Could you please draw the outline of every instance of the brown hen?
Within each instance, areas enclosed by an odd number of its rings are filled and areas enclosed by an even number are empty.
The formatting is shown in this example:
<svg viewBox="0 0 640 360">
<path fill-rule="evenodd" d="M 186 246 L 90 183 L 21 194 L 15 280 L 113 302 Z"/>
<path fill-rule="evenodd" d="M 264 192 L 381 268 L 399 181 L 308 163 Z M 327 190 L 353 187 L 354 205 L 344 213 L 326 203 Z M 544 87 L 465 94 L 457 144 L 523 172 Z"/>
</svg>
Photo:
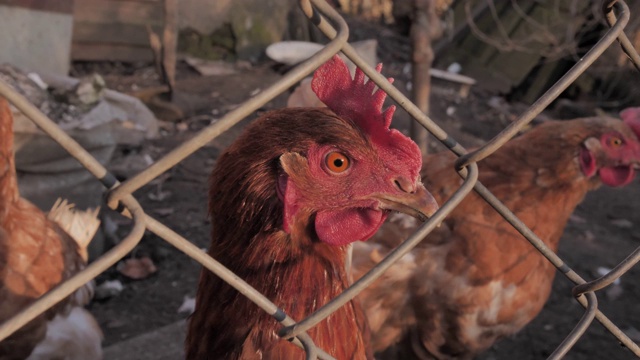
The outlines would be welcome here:
<svg viewBox="0 0 640 360">
<path fill-rule="evenodd" d="M 416 144 L 397 131 L 388 129 L 394 109 L 381 110 L 385 95 L 371 82 L 366 83 L 360 70 L 353 81 L 345 64 L 336 56 L 316 71 L 312 88 L 329 109 L 298 108 L 277 110 L 264 115 L 253 123 L 220 157 L 211 177 L 210 206 L 212 221 L 212 242 L 208 253 L 258 290 L 297 321 L 311 314 L 343 291 L 349 285 L 345 264 L 348 243 L 372 237 L 391 210 L 397 210 L 422 218 L 430 216 L 438 207 L 422 185 L 419 174 L 421 156 Z M 229 285 L 208 271 L 203 271 L 198 289 L 195 311 L 190 320 L 186 346 L 187 359 L 304 359 L 304 351 L 281 338 L 276 334 L 282 325 Z M 357 303 L 351 300 L 308 332 L 315 344 L 337 359 L 370 359 L 366 321 Z"/>
<path fill-rule="evenodd" d="M 472 192 L 446 219 L 441 227 L 427 237 L 357 298 L 361 301 L 371 327 L 374 351 L 382 351 L 401 341 L 422 358 L 453 359 L 468 359 L 488 348 L 497 340 L 518 331 L 538 314 L 548 298 L 556 269 L 531 244 L 478 195 Z M 509 142 L 479 164 L 479 180 L 510 209 L 554 251 L 571 214 L 587 193 L 604 183 L 611 186 L 620 186 L 630 183 L 640 162 L 640 118 L 629 117 L 625 122 L 613 118 L 598 117 L 566 121 L 554 121 L 543 124 Z M 417 224 L 402 214 L 391 218 L 370 242 L 354 244 L 353 264 L 355 280 L 381 260 L 387 253 L 416 230 Z M 454 170 L 455 157 L 449 152 L 431 155 L 425 159 L 422 172 L 429 175 L 424 185 L 431 190 L 438 202 L 445 202 L 460 185 L 462 180 Z"/>
<path fill-rule="evenodd" d="M 19 195 L 13 151 L 13 121 L 11 111 L 6 100 L 0 97 L 0 294 L 0 322 L 6 321 L 57 285 L 85 267 L 87 260 L 86 247 L 98 228 L 97 211 L 77 212 L 65 201 L 58 201 L 48 215 Z M 61 359 L 74 360 L 102 358 L 101 342 L 103 334 L 93 316 L 82 307 L 92 299 L 93 285 L 87 284 L 33 320 L 0 343 L 0 360 L 17 359 Z"/>
</svg>

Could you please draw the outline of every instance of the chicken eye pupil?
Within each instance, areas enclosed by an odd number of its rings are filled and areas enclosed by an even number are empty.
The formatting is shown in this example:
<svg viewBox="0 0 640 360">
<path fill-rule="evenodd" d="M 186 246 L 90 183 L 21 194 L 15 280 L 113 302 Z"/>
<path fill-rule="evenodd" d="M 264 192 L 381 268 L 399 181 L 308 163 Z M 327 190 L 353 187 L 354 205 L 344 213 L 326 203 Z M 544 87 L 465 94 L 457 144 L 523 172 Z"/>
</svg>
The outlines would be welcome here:
<svg viewBox="0 0 640 360">
<path fill-rule="evenodd" d="M 328 170 L 334 173 L 342 173 L 349 168 L 350 161 L 347 156 L 340 152 L 335 151 L 328 154 L 325 159 L 325 165 Z"/>
<path fill-rule="evenodd" d="M 609 140 L 609 144 L 616 147 L 622 145 L 622 140 L 619 138 L 614 137 Z"/>
</svg>

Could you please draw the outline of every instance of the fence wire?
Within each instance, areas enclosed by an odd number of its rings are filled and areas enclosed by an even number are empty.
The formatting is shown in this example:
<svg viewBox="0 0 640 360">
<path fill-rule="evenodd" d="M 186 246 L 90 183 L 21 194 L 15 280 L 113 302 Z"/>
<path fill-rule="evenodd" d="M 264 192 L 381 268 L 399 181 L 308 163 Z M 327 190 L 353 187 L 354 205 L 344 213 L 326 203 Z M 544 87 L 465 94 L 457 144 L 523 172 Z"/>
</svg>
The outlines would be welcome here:
<svg viewBox="0 0 640 360">
<path fill-rule="evenodd" d="M 605 276 L 587 282 L 574 271 L 485 187 L 479 182 L 477 162 L 490 155 L 514 136 L 547 106 L 598 58 L 616 39 L 639 71 L 640 57 L 623 31 L 630 18 L 629 8 L 623 0 L 604 0 L 601 8 L 611 28 L 586 55 L 515 121 L 482 147 L 469 153 L 382 76 L 368 65 L 347 42 L 349 29 L 343 18 L 323 0 L 300 0 L 299 5 L 306 16 L 331 40 L 322 50 L 287 73 L 282 79 L 243 103 L 214 124 L 206 128 L 137 175 L 121 183 L 82 147 L 22 96 L 0 80 L 0 95 L 5 97 L 75 158 L 107 188 L 107 203 L 109 207 L 131 218 L 134 224 L 129 234 L 117 245 L 81 271 L 40 298 L 15 316 L 0 325 L 0 342 L 33 319 L 109 268 L 129 253 L 141 240 L 145 230 L 149 230 L 198 262 L 224 280 L 282 324 L 279 334 L 283 339 L 290 339 L 305 350 L 307 359 L 334 359 L 323 350 L 315 346 L 307 331 L 354 297 L 415 246 L 428 234 L 473 190 L 479 194 L 515 228 L 564 275 L 575 284 L 572 294 L 585 309 L 583 316 L 548 359 L 561 359 L 585 332 L 595 318 L 625 346 L 640 359 L 640 348 L 598 309 L 596 292 L 611 284 L 640 260 L 640 246 Z M 298 322 L 288 316 L 267 298 L 189 241 L 147 214 L 134 197 L 132 193 L 171 168 L 271 100 L 301 80 L 340 50 L 372 80 L 443 144 L 459 157 L 455 166 L 464 181 L 452 197 L 421 227 L 366 274 L 341 294 L 314 313 Z"/>
</svg>

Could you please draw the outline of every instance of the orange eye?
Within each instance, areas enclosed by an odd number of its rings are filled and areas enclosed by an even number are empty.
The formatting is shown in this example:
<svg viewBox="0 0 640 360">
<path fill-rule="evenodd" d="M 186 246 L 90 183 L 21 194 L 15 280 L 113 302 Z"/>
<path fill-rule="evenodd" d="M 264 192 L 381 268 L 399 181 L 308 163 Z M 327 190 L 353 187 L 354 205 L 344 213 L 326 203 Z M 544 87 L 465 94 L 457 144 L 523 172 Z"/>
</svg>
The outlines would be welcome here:
<svg viewBox="0 0 640 360">
<path fill-rule="evenodd" d="M 325 164 L 330 171 L 336 173 L 342 173 L 348 169 L 350 165 L 350 161 L 348 157 L 342 153 L 338 152 L 330 152 L 325 159 Z"/>
<path fill-rule="evenodd" d="M 617 137 L 612 137 L 608 139 L 608 145 L 612 147 L 618 147 L 622 145 L 623 143 L 622 139 L 621 139 Z"/>
</svg>

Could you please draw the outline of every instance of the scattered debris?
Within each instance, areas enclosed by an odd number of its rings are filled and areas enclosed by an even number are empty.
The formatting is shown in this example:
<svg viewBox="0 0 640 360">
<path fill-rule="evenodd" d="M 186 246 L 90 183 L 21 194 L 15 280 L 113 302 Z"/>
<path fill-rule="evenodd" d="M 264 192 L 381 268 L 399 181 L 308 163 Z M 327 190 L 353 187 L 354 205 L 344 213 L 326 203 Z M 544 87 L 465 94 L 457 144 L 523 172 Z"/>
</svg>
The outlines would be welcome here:
<svg viewBox="0 0 640 360">
<path fill-rule="evenodd" d="M 502 97 L 498 96 L 492 96 L 487 103 L 491 108 L 506 112 L 508 110 L 509 106 L 508 102 Z"/>
<path fill-rule="evenodd" d="M 604 290 L 608 300 L 613 301 L 617 300 L 624 292 L 623 288 L 621 285 L 621 281 L 618 277 Z M 613 270 L 606 267 L 598 267 L 595 272 L 601 277 L 607 274 Z"/>
<path fill-rule="evenodd" d="M 29 100 L 35 106 L 45 113 L 49 111 L 52 102 L 49 95 L 46 90 L 48 86 L 38 75 L 39 81 L 34 81 L 34 72 L 29 76 L 19 69 L 9 64 L 2 64 L 0 67 L 0 78 L 15 90 Z"/>
<path fill-rule="evenodd" d="M 322 49 L 324 45 L 316 43 L 303 41 L 282 41 L 269 45 L 266 49 L 266 55 L 271 59 L 280 63 L 291 66 L 295 65 L 309 58 Z"/>
<path fill-rule="evenodd" d="M 141 131 L 145 137 L 154 137 L 157 133 L 157 126 L 154 115 L 141 103 L 134 98 L 112 90 L 107 89 L 104 79 L 98 74 L 94 74 L 78 79 L 68 77 L 33 73 L 26 74 L 17 68 L 4 63 L 0 68 L 0 78 L 25 97 L 41 111 L 65 130 L 76 129 L 88 130 L 115 120 L 131 122 L 136 130 Z M 22 132 L 29 130 L 34 133 L 39 133 L 38 129 L 27 120 L 18 115 L 16 119 L 17 127 Z"/>
<path fill-rule="evenodd" d="M 461 98 L 467 98 L 470 92 L 471 86 L 476 84 L 476 80 L 470 77 L 456 73 L 433 68 L 431 68 L 429 72 L 431 77 L 455 83 L 460 84 L 459 94 Z"/>
<path fill-rule="evenodd" d="M 154 213 L 162 217 L 165 217 L 170 215 L 174 213 L 174 208 L 158 208 L 153 210 Z"/>
<path fill-rule="evenodd" d="M 35 73 L 31 72 L 27 74 L 27 77 L 30 79 L 43 90 L 47 90 L 48 86 L 37 73 Z"/>
<path fill-rule="evenodd" d="M 52 89 L 52 93 L 57 100 L 69 104 L 78 108 L 84 112 L 91 110 L 94 107 L 103 99 L 106 88 L 105 80 L 98 74 L 94 74 L 83 77 L 73 86 L 69 88 L 60 88 Z"/>
<path fill-rule="evenodd" d="M 456 107 L 452 106 L 448 106 L 446 110 L 446 114 L 449 116 L 453 116 L 454 115 L 456 111 Z"/>
<path fill-rule="evenodd" d="M 462 67 L 459 63 L 455 62 L 453 62 L 447 67 L 446 71 L 453 74 L 458 74 L 461 72 L 462 68 Z"/>
<path fill-rule="evenodd" d="M 571 214 L 569 218 L 569 219 L 572 223 L 579 224 L 584 224 L 587 222 L 586 219 L 576 214 Z"/>
<path fill-rule="evenodd" d="M 181 313 L 185 313 L 189 315 L 193 313 L 195 309 L 195 298 L 187 295 L 185 295 L 184 298 L 183 302 L 176 312 Z"/>
<path fill-rule="evenodd" d="M 173 194 L 169 191 L 162 191 L 161 187 L 157 187 L 156 191 L 148 193 L 148 198 L 151 200 L 160 202 L 170 197 Z"/>
<path fill-rule="evenodd" d="M 272 44 L 266 50 L 267 56 L 273 60 L 291 66 L 295 65 L 311 57 L 324 46 L 313 42 L 295 41 L 285 41 Z M 378 59 L 376 54 L 378 43 L 376 39 L 370 39 L 351 43 L 356 52 L 363 58 L 368 65 L 375 67 L 378 63 Z M 339 55 L 346 63 L 352 75 L 355 73 L 355 64 L 341 53 Z"/>
<path fill-rule="evenodd" d="M 119 295 L 124 289 L 123 284 L 118 280 L 110 280 L 102 283 L 95 288 L 95 292 L 94 299 L 98 300 L 102 300 L 110 298 Z"/>
<path fill-rule="evenodd" d="M 603 267 L 599 267 L 596 269 L 596 273 L 601 277 L 604 276 L 613 270 L 611 268 Z M 612 283 L 615 285 L 619 285 L 620 283 L 620 279 L 618 278 Z"/>
<path fill-rule="evenodd" d="M 620 219 L 614 219 L 610 220 L 610 223 L 615 226 L 624 229 L 629 229 L 633 228 L 633 224 L 630 220 L 622 218 L 618 218 Z"/>
<path fill-rule="evenodd" d="M 637 329 L 633 327 L 631 327 L 624 330 L 624 333 L 632 340 L 637 343 L 640 343 L 640 331 Z"/>
<path fill-rule="evenodd" d="M 136 280 L 141 280 L 147 278 L 151 275 L 158 271 L 153 261 L 148 257 L 142 257 L 140 258 L 130 258 L 122 261 L 116 266 L 116 270 L 121 274 L 131 279 Z"/>
<path fill-rule="evenodd" d="M 180 123 L 176 123 L 175 127 L 177 131 L 182 132 L 187 131 L 189 128 L 188 124 L 184 122 L 178 122 Z"/>
<path fill-rule="evenodd" d="M 194 69 L 201 75 L 206 76 L 215 76 L 236 74 L 238 70 L 235 64 L 230 62 L 222 61 L 213 61 L 187 56 L 184 59 L 185 62 Z"/>
<path fill-rule="evenodd" d="M 163 185 L 171 176 L 167 173 L 166 173 L 149 182 L 149 185 L 155 185 L 155 189 L 147 194 L 148 198 L 154 201 L 158 201 L 159 202 L 164 200 L 168 198 L 172 195 L 172 192 L 163 190 Z"/>
<path fill-rule="evenodd" d="M 607 298 L 611 301 L 614 301 L 618 299 L 623 293 L 624 292 L 622 286 L 614 284 L 611 284 L 606 290 L 606 294 Z"/>
<path fill-rule="evenodd" d="M 131 153 L 116 161 L 108 166 L 109 170 L 117 177 L 125 179 L 129 178 L 147 168 L 155 162 L 149 153 Z"/>
<path fill-rule="evenodd" d="M 595 234 L 591 231 L 589 230 L 585 230 L 582 235 L 583 241 L 590 243 L 594 241 L 596 238 Z"/>
</svg>

